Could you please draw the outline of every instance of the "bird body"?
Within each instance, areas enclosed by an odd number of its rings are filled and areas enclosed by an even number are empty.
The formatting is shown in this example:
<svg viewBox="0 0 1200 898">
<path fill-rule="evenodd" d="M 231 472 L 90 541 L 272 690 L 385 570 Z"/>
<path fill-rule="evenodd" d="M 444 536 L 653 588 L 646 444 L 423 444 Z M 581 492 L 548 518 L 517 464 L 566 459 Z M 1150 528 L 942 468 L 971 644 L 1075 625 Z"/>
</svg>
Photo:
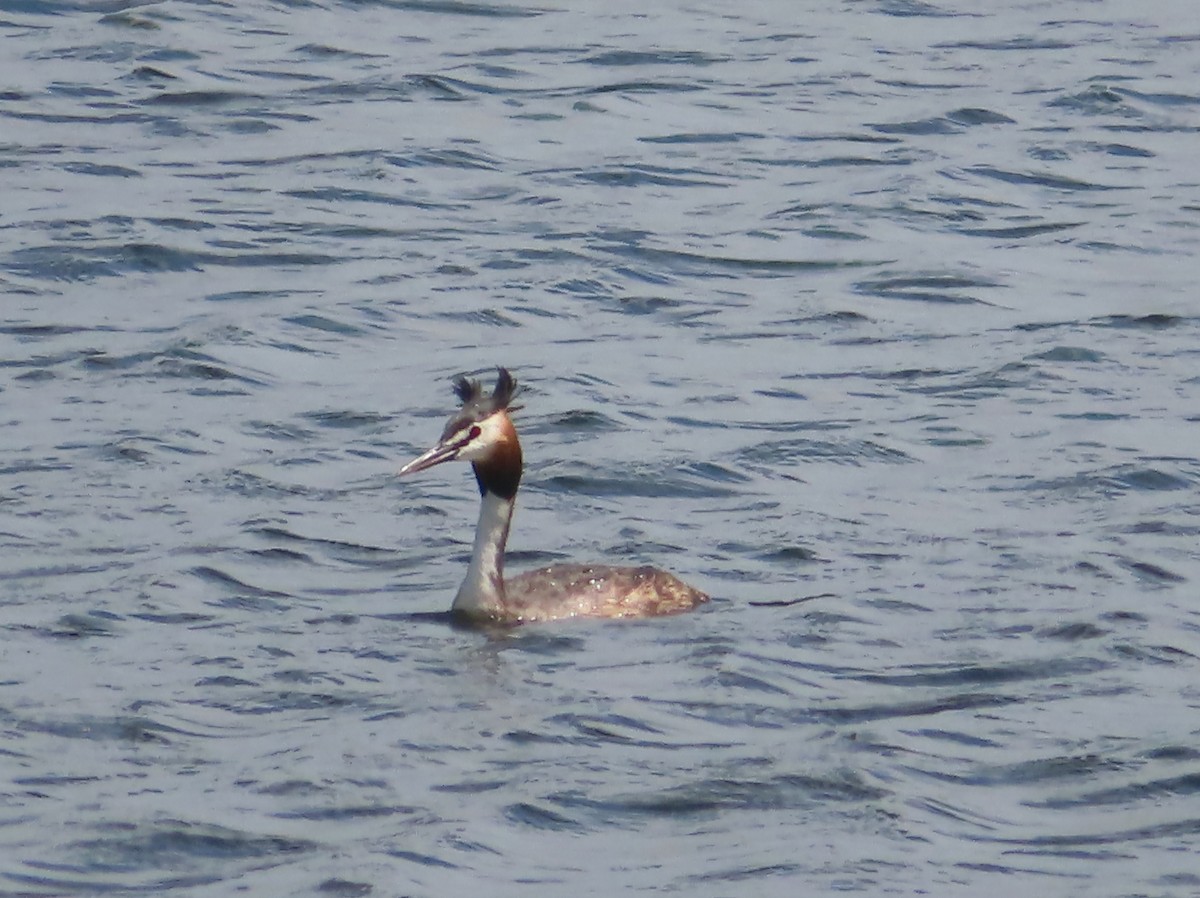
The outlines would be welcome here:
<svg viewBox="0 0 1200 898">
<path fill-rule="evenodd" d="M 649 566 L 631 567 L 566 563 L 537 569 L 507 579 L 504 575 L 504 553 L 523 467 L 521 444 L 509 414 L 518 385 L 506 369 L 500 368 L 494 390 L 485 396 L 478 381 L 457 378 L 454 389 L 464 406 L 449 420 L 438 443 L 399 470 L 401 475 L 422 471 L 449 460 L 470 460 L 481 492 L 481 509 L 468 571 L 451 607 L 453 612 L 468 619 L 512 624 L 580 617 L 623 618 L 657 616 L 687 611 L 707 601 L 709 597 L 666 572 Z"/>
</svg>

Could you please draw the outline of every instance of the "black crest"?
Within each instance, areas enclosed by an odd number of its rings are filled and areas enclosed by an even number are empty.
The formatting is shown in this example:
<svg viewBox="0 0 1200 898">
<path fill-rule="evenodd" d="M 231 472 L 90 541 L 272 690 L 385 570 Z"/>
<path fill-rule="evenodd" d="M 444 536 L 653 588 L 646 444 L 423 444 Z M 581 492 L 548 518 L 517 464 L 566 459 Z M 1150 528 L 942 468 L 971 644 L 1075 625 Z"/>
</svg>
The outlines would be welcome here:
<svg viewBox="0 0 1200 898">
<path fill-rule="evenodd" d="M 505 410 L 515 410 L 519 406 L 512 406 L 511 401 L 518 391 L 517 383 L 506 369 L 500 367 L 496 384 L 491 394 L 484 394 L 480 382 L 460 376 L 454 380 L 454 392 L 463 403 L 462 408 L 453 415 L 447 424 L 442 435 L 443 440 L 465 428 L 482 421 L 498 411 Z"/>
<path fill-rule="evenodd" d="M 510 408 L 512 400 L 518 392 L 518 384 L 506 368 L 499 367 L 496 383 L 490 395 L 485 395 L 479 381 L 460 376 L 455 379 L 453 388 L 456 395 L 463 404 L 463 411 L 478 420 L 498 411 Z"/>
</svg>

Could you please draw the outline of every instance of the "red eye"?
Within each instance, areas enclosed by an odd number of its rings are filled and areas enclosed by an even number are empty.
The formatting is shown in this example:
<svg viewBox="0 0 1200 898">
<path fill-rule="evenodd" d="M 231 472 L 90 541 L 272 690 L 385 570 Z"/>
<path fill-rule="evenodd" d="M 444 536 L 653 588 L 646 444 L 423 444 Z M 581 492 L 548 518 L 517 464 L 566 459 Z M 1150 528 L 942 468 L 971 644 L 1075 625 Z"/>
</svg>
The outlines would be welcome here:
<svg viewBox="0 0 1200 898">
<path fill-rule="evenodd" d="M 469 439 L 472 440 L 476 438 L 481 434 L 481 430 L 479 426 L 475 425 L 470 427 L 469 435 Z"/>
</svg>

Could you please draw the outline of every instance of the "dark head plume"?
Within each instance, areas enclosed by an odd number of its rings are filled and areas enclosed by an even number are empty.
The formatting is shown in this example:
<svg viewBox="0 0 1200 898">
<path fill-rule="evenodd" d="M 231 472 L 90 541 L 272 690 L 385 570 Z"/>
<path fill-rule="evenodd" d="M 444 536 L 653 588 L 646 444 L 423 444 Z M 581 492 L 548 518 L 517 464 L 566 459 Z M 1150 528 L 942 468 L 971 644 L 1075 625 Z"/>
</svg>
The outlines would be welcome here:
<svg viewBox="0 0 1200 898">
<path fill-rule="evenodd" d="M 485 395 L 479 381 L 460 376 L 455 379 L 453 388 L 456 395 L 463 404 L 463 411 L 482 418 L 501 410 L 510 409 L 512 400 L 518 392 L 518 384 L 505 367 L 499 367 L 496 383 L 491 394 Z"/>
<path fill-rule="evenodd" d="M 485 394 L 479 381 L 460 376 L 454 380 L 454 392 L 464 405 L 451 417 L 442 434 L 442 439 L 446 440 L 458 431 L 480 422 L 499 411 L 517 409 L 510 403 L 518 389 L 516 382 L 505 368 L 500 367 L 496 384 L 491 394 Z"/>
<path fill-rule="evenodd" d="M 454 379 L 453 386 L 454 392 L 461 402 L 465 405 L 475 401 L 480 398 L 482 390 L 479 380 L 469 380 L 464 376 L 461 375 Z"/>
</svg>

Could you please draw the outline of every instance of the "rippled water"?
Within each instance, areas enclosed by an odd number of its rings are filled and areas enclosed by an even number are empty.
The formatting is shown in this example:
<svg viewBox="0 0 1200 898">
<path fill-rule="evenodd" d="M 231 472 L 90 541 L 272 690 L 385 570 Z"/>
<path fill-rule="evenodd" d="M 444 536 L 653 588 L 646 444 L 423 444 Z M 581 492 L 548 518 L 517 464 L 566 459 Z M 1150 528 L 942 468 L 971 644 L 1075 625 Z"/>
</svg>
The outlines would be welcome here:
<svg viewBox="0 0 1200 898">
<path fill-rule="evenodd" d="M 1199 891 L 1200 465 L 1197 130 L 1200 125 L 1200 35 L 1191 2 L 618 4 L 515 5 L 444 1 L 349 4 L 14 3 L 0 12 L 1 364 L 0 894 L 355 895 L 871 894 L 1192 895 Z M 520 420 L 529 464 L 513 544 L 515 566 L 562 559 L 660 563 L 717 598 L 695 615 L 632 624 L 574 623 L 492 635 L 452 627 L 444 615 L 465 565 L 478 496 L 464 468 L 397 482 L 395 469 L 440 433 L 452 375 L 508 365 L 527 386 Z"/>
</svg>

